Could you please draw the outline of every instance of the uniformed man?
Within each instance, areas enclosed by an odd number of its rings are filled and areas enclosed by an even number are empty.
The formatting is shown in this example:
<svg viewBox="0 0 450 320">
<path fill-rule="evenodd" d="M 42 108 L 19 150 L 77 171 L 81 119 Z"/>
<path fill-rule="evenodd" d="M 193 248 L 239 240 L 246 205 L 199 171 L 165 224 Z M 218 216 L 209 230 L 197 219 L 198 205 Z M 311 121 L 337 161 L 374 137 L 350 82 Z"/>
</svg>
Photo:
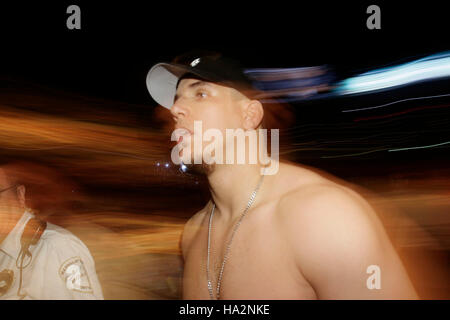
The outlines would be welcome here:
<svg viewBox="0 0 450 320">
<path fill-rule="evenodd" d="M 0 299 L 36 299 L 40 300 L 103 299 L 103 293 L 96 274 L 94 261 L 88 249 L 81 240 L 68 231 L 51 223 L 47 223 L 36 218 L 30 209 L 26 208 L 25 199 L 26 187 L 16 180 L 13 172 L 3 167 L 0 171 Z"/>
</svg>

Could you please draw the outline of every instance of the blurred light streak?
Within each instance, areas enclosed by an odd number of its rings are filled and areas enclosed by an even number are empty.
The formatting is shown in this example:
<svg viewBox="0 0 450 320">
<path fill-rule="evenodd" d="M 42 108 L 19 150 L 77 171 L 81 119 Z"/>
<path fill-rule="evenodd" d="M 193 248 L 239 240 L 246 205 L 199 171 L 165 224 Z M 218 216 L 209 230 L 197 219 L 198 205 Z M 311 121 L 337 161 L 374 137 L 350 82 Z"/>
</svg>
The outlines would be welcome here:
<svg viewBox="0 0 450 320">
<path fill-rule="evenodd" d="M 380 149 L 372 150 L 364 152 L 358 153 L 349 154 L 333 156 L 321 156 L 321 158 L 333 158 L 348 157 L 362 155 L 371 153 L 381 151 L 390 150 L 385 148 L 384 149 Z"/>
<path fill-rule="evenodd" d="M 131 158 L 135 159 L 152 161 L 155 159 L 146 157 L 140 157 L 130 154 L 121 153 L 115 152 L 101 151 L 93 149 L 82 148 L 68 145 L 69 146 L 59 146 L 43 148 L 20 148 L 6 147 L 2 147 L 2 149 L 12 150 L 29 151 L 38 151 L 59 150 L 68 149 L 79 151 L 83 151 L 101 154 L 115 155 L 118 156 Z"/>
<path fill-rule="evenodd" d="M 370 71 L 335 83 L 335 75 L 329 70 L 328 66 L 321 66 L 290 68 L 262 68 L 246 69 L 245 73 L 252 79 L 254 87 L 260 91 L 258 98 L 264 103 L 271 103 L 282 102 L 286 103 L 304 100 L 321 99 L 343 95 L 359 93 L 365 93 L 403 86 L 424 81 L 450 77 L 450 51 L 433 55 L 414 61 L 397 66 L 393 66 Z M 350 112 L 379 108 L 401 102 L 414 100 L 449 96 L 449 94 L 435 96 L 410 98 L 372 107 L 341 111 Z"/>
<path fill-rule="evenodd" d="M 403 102 L 410 101 L 425 99 L 437 98 L 441 97 L 445 97 L 450 96 L 450 94 L 441 94 L 443 95 L 439 95 L 427 96 L 410 98 L 399 100 L 392 102 L 376 106 L 363 108 L 346 110 L 342 110 L 341 112 L 352 112 L 368 110 L 380 108 L 391 105 Z"/>
<path fill-rule="evenodd" d="M 311 67 L 287 68 L 267 68 L 249 69 L 243 70 L 253 82 L 254 87 L 261 91 L 258 95 L 259 99 L 271 98 L 285 96 L 291 96 L 295 99 L 301 99 L 315 95 L 320 92 L 326 91 L 330 89 L 329 85 L 334 79 L 334 75 L 330 72 L 326 66 L 315 66 Z M 269 104 L 272 100 L 263 101 Z"/>
<path fill-rule="evenodd" d="M 356 122 L 368 120 L 381 119 L 393 117 L 400 115 L 406 114 L 412 112 L 420 110 L 429 109 L 433 109 L 449 107 L 450 105 L 444 105 L 442 106 L 432 106 L 418 107 L 409 109 L 399 112 L 389 114 L 385 115 L 375 116 L 370 117 L 358 118 L 352 120 Z"/>
<path fill-rule="evenodd" d="M 433 148 L 434 147 L 443 145 L 450 144 L 450 141 L 445 142 L 431 145 L 430 145 L 414 147 L 402 148 L 396 149 L 392 149 L 388 150 L 389 152 L 400 151 L 408 150 L 419 149 Z"/>
<path fill-rule="evenodd" d="M 450 76 L 450 53 L 446 52 L 441 54 L 434 55 L 408 63 L 398 66 L 389 67 L 375 70 L 341 81 L 336 90 L 338 94 L 343 95 L 367 92 L 390 88 L 397 87 L 422 81 L 441 78 Z"/>
</svg>

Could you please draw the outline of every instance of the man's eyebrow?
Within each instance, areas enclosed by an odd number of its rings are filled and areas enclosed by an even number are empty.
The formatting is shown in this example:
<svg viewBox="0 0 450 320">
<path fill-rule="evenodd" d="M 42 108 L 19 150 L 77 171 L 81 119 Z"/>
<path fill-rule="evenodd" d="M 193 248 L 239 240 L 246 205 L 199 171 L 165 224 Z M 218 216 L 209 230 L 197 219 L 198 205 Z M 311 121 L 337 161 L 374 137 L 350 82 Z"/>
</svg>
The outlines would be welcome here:
<svg viewBox="0 0 450 320">
<path fill-rule="evenodd" d="M 193 88 L 201 86 L 206 85 L 210 86 L 210 83 L 202 80 L 197 80 L 199 81 L 196 81 L 188 85 L 189 88 Z"/>
<path fill-rule="evenodd" d="M 209 82 L 201 80 L 197 80 L 188 85 L 187 87 L 190 89 L 206 85 L 206 86 L 210 86 L 211 84 Z M 179 97 L 179 95 L 177 94 L 175 94 L 174 99 L 174 103 Z"/>
</svg>

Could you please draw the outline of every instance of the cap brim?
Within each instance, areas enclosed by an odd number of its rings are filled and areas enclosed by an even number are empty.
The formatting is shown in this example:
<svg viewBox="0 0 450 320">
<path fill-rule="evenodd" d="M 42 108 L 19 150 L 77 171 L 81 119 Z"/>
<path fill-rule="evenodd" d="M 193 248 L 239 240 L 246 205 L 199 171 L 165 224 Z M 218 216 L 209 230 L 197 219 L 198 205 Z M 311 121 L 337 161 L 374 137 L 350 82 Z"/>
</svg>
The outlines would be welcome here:
<svg viewBox="0 0 450 320">
<path fill-rule="evenodd" d="M 158 63 L 150 69 L 147 75 L 146 82 L 147 88 L 151 96 L 157 103 L 166 108 L 170 109 L 174 102 L 174 98 L 176 93 L 176 89 L 179 78 L 190 71 L 190 68 L 186 66 L 166 63 Z"/>
<path fill-rule="evenodd" d="M 226 81 L 226 77 L 221 77 L 204 68 L 197 68 L 174 63 L 158 63 L 150 69 L 147 75 L 146 82 L 147 88 L 152 98 L 160 105 L 168 109 L 170 109 L 174 103 L 174 99 L 176 92 L 179 79 L 184 75 L 188 73 L 192 74 L 200 78 L 208 81 L 215 82 L 237 88 L 235 84 L 233 85 Z"/>
</svg>

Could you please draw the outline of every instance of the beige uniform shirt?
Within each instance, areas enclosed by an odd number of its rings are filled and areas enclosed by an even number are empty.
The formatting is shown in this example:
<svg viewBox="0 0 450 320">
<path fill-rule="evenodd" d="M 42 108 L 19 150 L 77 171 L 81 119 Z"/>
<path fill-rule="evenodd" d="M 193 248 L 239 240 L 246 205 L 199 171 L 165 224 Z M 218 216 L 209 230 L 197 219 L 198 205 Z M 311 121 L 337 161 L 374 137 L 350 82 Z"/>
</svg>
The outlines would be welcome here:
<svg viewBox="0 0 450 320">
<path fill-rule="evenodd" d="M 29 249 L 32 255 L 30 264 L 23 269 L 22 276 L 22 286 L 20 292 L 22 296 L 17 295 L 20 281 L 20 270 L 16 261 L 21 249 L 20 239 L 28 220 L 34 217 L 32 213 L 26 211 L 12 230 L 0 245 L 0 276 L 13 273 L 13 279 L 9 289 L 2 295 L 0 299 L 36 299 L 40 300 L 103 299 L 103 293 L 96 274 L 94 261 L 88 249 L 81 240 L 68 231 L 49 222 L 37 245 L 31 245 Z M 0 281 L 0 288 L 6 285 L 5 281 Z M 27 258 L 23 261 L 27 263 Z"/>
</svg>

